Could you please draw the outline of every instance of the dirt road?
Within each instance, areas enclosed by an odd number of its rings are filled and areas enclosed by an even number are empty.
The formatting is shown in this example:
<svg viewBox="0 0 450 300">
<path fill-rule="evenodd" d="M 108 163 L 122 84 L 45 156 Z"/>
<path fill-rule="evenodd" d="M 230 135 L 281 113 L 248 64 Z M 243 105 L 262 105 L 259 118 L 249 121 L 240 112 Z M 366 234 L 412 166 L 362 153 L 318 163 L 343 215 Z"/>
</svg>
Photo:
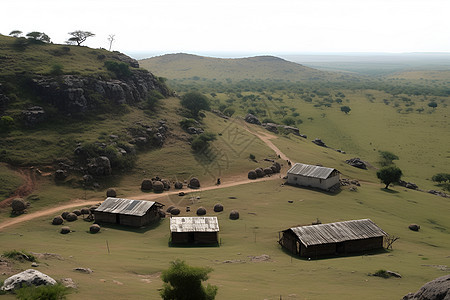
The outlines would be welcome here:
<svg viewBox="0 0 450 300">
<path fill-rule="evenodd" d="M 75 199 L 66 204 L 61 205 L 44 209 L 37 212 L 22 215 L 5 221 L 0 224 L 0 231 L 8 227 L 37 218 L 58 213 L 62 211 L 81 206 L 90 206 L 102 201 L 104 199 L 101 199 L 90 201 Z M 269 177 L 265 177 L 254 180 L 247 179 L 246 174 L 245 175 L 229 178 L 224 178 L 223 183 L 219 185 L 206 186 L 199 189 L 184 189 L 183 192 L 188 193 L 198 192 L 219 189 L 257 182 L 280 179 L 281 177 L 281 173 L 279 174 L 274 174 Z M 280 158 L 286 161 L 290 159 L 276 147 L 270 140 L 277 137 L 273 135 L 265 132 L 257 132 L 253 130 L 245 123 L 242 123 L 243 127 L 249 132 L 253 134 L 263 141 L 268 147 L 275 151 L 276 155 L 280 155 Z M 155 194 L 157 193 L 141 193 L 137 195 L 128 197 L 131 199 L 142 200 L 150 200 L 155 201 L 162 198 L 167 198 L 164 202 L 167 204 L 175 204 L 166 196 L 177 195 L 181 190 L 176 190 L 174 191 L 166 192 Z"/>
</svg>

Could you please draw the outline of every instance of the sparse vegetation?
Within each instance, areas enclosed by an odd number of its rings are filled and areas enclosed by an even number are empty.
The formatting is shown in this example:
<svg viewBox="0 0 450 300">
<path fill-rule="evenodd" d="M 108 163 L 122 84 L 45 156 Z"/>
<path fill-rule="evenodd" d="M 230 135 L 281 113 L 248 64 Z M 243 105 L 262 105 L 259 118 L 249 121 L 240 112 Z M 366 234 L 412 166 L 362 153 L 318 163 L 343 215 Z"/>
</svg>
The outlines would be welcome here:
<svg viewBox="0 0 450 300">
<path fill-rule="evenodd" d="M 15 291 L 17 298 L 21 300 L 61 300 L 66 299 L 68 294 L 70 294 L 71 290 L 65 287 L 61 284 L 56 284 L 54 285 L 31 286 L 23 287 Z"/>
<path fill-rule="evenodd" d="M 22 261 L 24 260 L 32 262 L 36 262 L 37 260 L 35 256 L 25 251 L 9 250 L 10 251 L 5 251 L 3 254 L 4 257 L 11 259 Z"/>
</svg>

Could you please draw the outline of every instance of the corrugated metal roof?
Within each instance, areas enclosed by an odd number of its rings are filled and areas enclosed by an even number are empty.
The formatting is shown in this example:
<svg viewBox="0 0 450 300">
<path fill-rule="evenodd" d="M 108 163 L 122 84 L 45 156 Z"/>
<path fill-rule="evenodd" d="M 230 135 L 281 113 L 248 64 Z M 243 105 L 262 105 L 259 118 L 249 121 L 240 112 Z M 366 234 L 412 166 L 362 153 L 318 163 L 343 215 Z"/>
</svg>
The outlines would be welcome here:
<svg viewBox="0 0 450 300">
<path fill-rule="evenodd" d="M 336 169 L 325 167 L 310 165 L 299 163 L 295 163 L 288 171 L 287 173 L 309 177 L 324 179 L 327 179 L 330 175 Z"/>
<path fill-rule="evenodd" d="M 146 213 L 155 203 L 162 206 L 162 205 L 156 202 L 143 200 L 133 200 L 129 199 L 108 197 L 95 211 L 100 212 L 106 212 L 116 214 L 122 214 L 138 216 L 142 216 L 146 214 Z"/>
<path fill-rule="evenodd" d="M 170 228 L 171 232 L 219 232 L 219 226 L 217 217 L 171 217 L 170 220 Z"/>
<path fill-rule="evenodd" d="M 388 235 L 370 219 L 362 219 L 360 220 L 355 220 L 340 222 L 325 224 L 303 226 L 290 228 L 298 237 L 303 244 L 307 247 L 313 245 L 333 243 L 341 242 L 351 240 L 356 240 L 377 237 Z"/>
</svg>

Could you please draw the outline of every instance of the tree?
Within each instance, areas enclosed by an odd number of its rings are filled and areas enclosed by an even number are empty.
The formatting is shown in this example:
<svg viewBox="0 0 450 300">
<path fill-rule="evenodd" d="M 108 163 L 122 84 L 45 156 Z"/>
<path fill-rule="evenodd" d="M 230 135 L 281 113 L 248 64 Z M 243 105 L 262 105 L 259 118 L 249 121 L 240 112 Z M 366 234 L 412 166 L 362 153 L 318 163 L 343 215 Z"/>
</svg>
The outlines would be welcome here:
<svg viewBox="0 0 450 300">
<path fill-rule="evenodd" d="M 391 152 L 387 151 L 379 151 L 381 158 L 382 159 L 380 163 L 383 166 L 387 166 L 393 164 L 393 160 L 398 160 L 399 158 L 398 156 Z"/>
<path fill-rule="evenodd" d="M 68 39 L 67 43 L 72 44 L 76 43 L 79 47 L 87 38 L 94 36 L 95 36 L 95 34 L 88 31 L 84 31 L 79 30 L 72 32 L 69 33 L 69 35 L 73 36 Z"/>
<path fill-rule="evenodd" d="M 348 114 L 351 110 L 352 109 L 348 106 L 341 106 L 340 110 L 346 114 Z"/>
<path fill-rule="evenodd" d="M 198 92 L 189 92 L 184 95 L 181 100 L 181 105 L 190 111 L 194 117 L 197 117 L 200 110 L 209 110 L 210 108 L 210 103 L 208 98 L 202 94 Z"/>
<path fill-rule="evenodd" d="M 22 36 L 23 32 L 19 30 L 14 30 L 9 33 L 9 35 L 13 37 L 16 37 L 17 38 Z"/>
<path fill-rule="evenodd" d="M 432 181 L 435 182 L 441 183 L 442 182 L 450 181 L 450 174 L 446 173 L 439 173 L 432 176 Z"/>
<path fill-rule="evenodd" d="M 109 43 L 109 51 L 111 51 L 112 45 L 115 40 L 115 36 L 116 35 L 113 34 L 109 35 L 108 39 Z"/>
<path fill-rule="evenodd" d="M 50 43 L 50 37 L 46 34 L 42 32 L 32 31 L 34 32 L 31 32 L 26 35 L 28 39 L 35 41 L 40 42 Z"/>
<path fill-rule="evenodd" d="M 398 167 L 394 166 L 389 166 L 381 168 L 378 172 L 377 170 L 377 178 L 378 178 L 386 185 L 384 189 L 388 189 L 389 185 L 392 183 L 399 182 L 401 178 L 402 174 L 402 172 Z"/>
<path fill-rule="evenodd" d="M 428 105 L 428 106 L 432 108 L 436 108 L 438 106 L 436 102 L 432 101 L 433 102 L 429 102 Z"/>
<path fill-rule="evenodd" d="M 161 277 L 164 282 L 163 288 L 160 293 L 160 294 L 163 299 L 178 300 L 214 300 L 218 290 L 217 286 L 207 285 L 205 288 L 202 284 L 202 281 L 205 281 L 209 278 L 208 275 L 212 270 L 211 268 L 193 267 L 188 265 L 183 261 L 178 259 L 171 262 L 171 267 L 167 270 L 163 271 Z"/>
</svg>

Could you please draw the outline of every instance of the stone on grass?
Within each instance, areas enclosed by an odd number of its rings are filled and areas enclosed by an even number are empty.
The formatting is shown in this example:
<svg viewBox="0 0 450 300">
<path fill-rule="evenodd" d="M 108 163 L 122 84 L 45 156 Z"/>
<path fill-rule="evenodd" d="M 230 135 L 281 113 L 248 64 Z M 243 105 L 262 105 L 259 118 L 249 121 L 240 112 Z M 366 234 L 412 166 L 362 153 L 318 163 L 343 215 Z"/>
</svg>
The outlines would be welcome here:
<svg viewBox="0 0 450 300">
<path fill-rule="evenodd" d="M 78 216 L 82 215 L 81 214 L 81 211 L 79 210 L 74 210 L 73 213 Z"/>
<path fill-rule="evenodd" d="M 70 212 L 66 211 L 64 211 L 61 215 L 63 219 L 65 219 L 66 220 L 69 213 L 70 215 Z"/>
<path fill-rule="evenodd" d="M 222 204 L 218 203 L 214 205 L 214 212 L 222 212 L 223 210 L 224 209 Z"/>
<path fill-rule="evenodd" d="M 64 219 L 60 216 L 55 216 L 52 221 L 52 224 L 55 225 L 62 225 L 64 221 Z"/>
<path fill-rule="evenodd" d="M 57 284 L 55 280 L 49 276 L 38 271 L 33 269 L 30 269 L 14 275 L 8 278 L 4 281 L 3 285 L 0 289 L 3 291 L 12 291 L 20 288 L 26 286 L 54 285 Z"/>
<path fill-rule="evenodd" d="M 82 215 L 89 215 L 90 214 L 90 210 L 87 208 L 81 208 L 81 210 L 80 210 Z"/>
<path fill-rule="evenodd" d="M 201 216 L 206 214 L 206 209 L 203 207 L 199 207 L 196 212 L 197 215 Z"/>
<path fill-rule="evenodd" d="M 257 179 L 257 173 L 253 170 L 252 170 L 248 172 L 248 179 L 255 180 L 253 179 Z"/>
<path fill-rule="evenodd" d="M 174 185 L 175 189 L 182 189 L 183 187 L 183 183 L 179 181 L 176 181 Z"/>
<path fill-rule="evenodd" d="M 173 206 L 169 206 L 166 210 L 166 212 L 171 213 L 172 209 L 173 209 L 176 207 L 172 205 Z"/>
<path fill-rule="evenodd" d="M 145 191 L 147 191 L 152 190 L 153 186 L 152 188 L 152 181 L 149 179 L 144 179 L 141 184 L 141 189 Z"/>
<path fill-rule="evenodd" d="M 89 229 L 90 233 L 94 234 L 99 232 L 101 228 L 98 224 L 92 224 Z"/>
<path fill-rule="evenodd" d="M 164 190 L 164 186 L 163 182 L 159 181 L 154 181 L 153 184 L 153 188 L 154 192 L 159 193 L 163 192 Z"/>
<path fill-rule="evenodd" d="M 239 219 L 239 212 L 236 210 L 232 210 L 230 213 L 229 217 L 231 220 L 235 220 Z"/>
<path fill-rule="evenodd" d="M 113 188 L 109 188 L 106 193 L 106 196 L 109 197 L 116 197 L 117 195 L 117 193 L 115 189 Z"/>
<path fill-rule="evenodd" d="M 199 178 L 194 177 L 190 179 L 189 183 L 189 187 L 192 188 L 200 188 L 200 183 L 198 179 Z"/>
<path fill-rule="evenodd" d="M 414 231 L 419 231 L 420 227 L 419 225 L 415 224 L 411 224 L 407 227 L 411 230 Z"/>
<path fill-rule="evenodd" d="M 255 170 L 255 171 L 257 175 L 258 178 L 260 178 L 264 177 L 265 173 L 264 175 L 264 172 L 262 168 L 258 168 L 256 169 Z"/>
<path fill-rule="evenodd" d="M 70 227 L 66 226 L 62 226 L 64 227 L 61 227 L 60 232 L 62 234 L 67 234 L 71 232 Z"/>
<path fill-rule="evenodd" d="M 11 206 L 12 210 L 15 212 L 23 212 L 27 207 L 26 201 L 24 199 L 20 198 L 16 198 L 12 201 Z"/>
<path fill-rule="evenodd" d="M 67 221 L 72 222 L 77 220 L 78 218 L 76 214 L 74 213 L 69 213 L 68 215 L 67 213 L 66 219 Z"/>
<path fill-rule="evenodd" d="M 180 209 L 176 208 L 174 208 L 169 212 L 173 215 L 179 215 L 180 213 Z"/>
<path fill-rule="evenodd" d="M 446 275 L 435 279 L 429 282 L 424 285 L 415 293 L 410 293 L 404 296 L 403 300 L 441 300 L 446 300 L 450 299 L 450 275 Z"/>
</svg>

